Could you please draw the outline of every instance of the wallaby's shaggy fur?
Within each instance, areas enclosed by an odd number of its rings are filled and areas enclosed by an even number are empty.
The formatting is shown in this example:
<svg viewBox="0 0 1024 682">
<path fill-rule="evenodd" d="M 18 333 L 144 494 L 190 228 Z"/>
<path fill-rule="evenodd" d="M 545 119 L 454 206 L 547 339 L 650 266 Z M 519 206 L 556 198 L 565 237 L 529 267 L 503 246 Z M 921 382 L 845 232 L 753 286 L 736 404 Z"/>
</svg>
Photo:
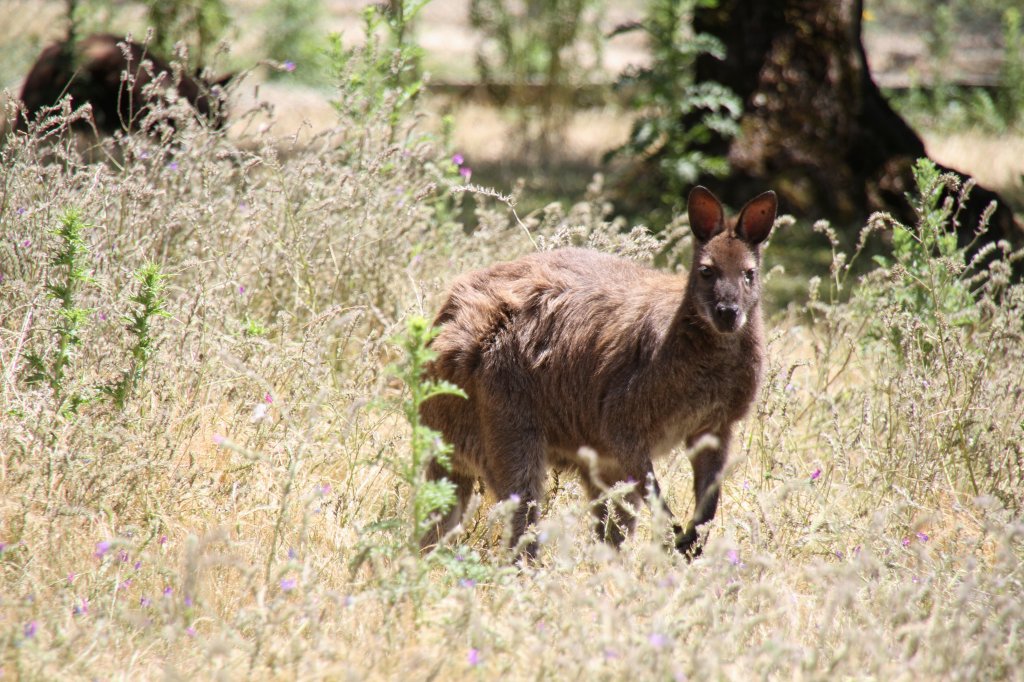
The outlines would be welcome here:
<svg viewBox="0 0 1024 682">
<path fill-rule="evenodd" d="M 707 189 L 698 186 L 690 193 L 688 211 L 696 246 L 688 279 L 658 272 L 616 257 L 582 249 L 567 249 L 531 255 L 464 275 L 455 282 L 436 319 L 440 332 L 431 345 L 438 354 L 427 373 L 460 386 L 469 397 L 438 396 L 423 404 L 422 419 L 454 446 L 450 473 L 434 464 L 430 476 L 450 478 L 457 487 L 458 503 L 424 540 L 425 548 L 437 543 L 460 519 L 477 476 L 502 500 L 517 495 L 521 503 L 513 518 L 512 546 L 534 520 L 547 466 L 578 471 L 592 499 L 600 495 L 601 487 L 632 479 L 638 483 L 628 500 L 634 505 L 642 499 L 647 480 L 658 494 L 651 461 L 682 443 L 692 447 L 705 434 L 713 437 L 711 446 L 698 448 L 692 459 L 697 506 L 692 520 L 686 527 L 676 526 L 676 548 L 688 554 L 699 552 L 697 527 L 713 518 L 717 506 L 719 483 L 734 423 L 746 414 L 758 387 L 764 355 L 759 276 L 761 243 L 769 236 L 776 214 L 776 196 L 770 191 L 748 202 L 733 225 L 726 225 L 721 204 Z M 617 545 L 635 522 L 626 509 L 595 508 L 601 534 Z M 598 454 L 594 471 L 578 453 L 585 446 Z"/>
<path fill-rule="evenodd" d="M 23 130 L 43 109 L 56 105 L 65 95 L 70 95 L 74 106 L 80 106 L 88 102 L 92 104 L 93 118 L 99 131 L 111 134 L 117 130 L 137 130 L 147 110 L 157 97 L 167 97 L 173 90 L 217 128 L 224 124 L 224 105 L 215 89 L 225 85 L 230 76 L 225 76 L 213 82 L 183 73 L 176 78 L 169 63 L 148 51 L 145 45 L 109 34 L 92 34 L 79 41 L 65 40 L 46 47 L 39 56 L 27 75 L 21 94 L 24 110 L 17 118 L 16 127 Z M 122 80 L 125 72 L 134 78 L 132 84 Z M 155 88 L 147 88 L 153 82 Z"/>
</svg>

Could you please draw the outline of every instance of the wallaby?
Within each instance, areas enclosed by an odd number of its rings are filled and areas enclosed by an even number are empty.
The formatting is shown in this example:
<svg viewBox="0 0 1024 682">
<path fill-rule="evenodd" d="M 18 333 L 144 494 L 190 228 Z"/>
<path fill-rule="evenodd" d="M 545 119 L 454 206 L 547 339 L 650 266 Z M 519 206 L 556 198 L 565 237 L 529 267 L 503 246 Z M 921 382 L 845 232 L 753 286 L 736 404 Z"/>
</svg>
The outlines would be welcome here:
<svg viewBox="0 0 1024 682">
<path fill-rule="evenodd" d="M 211 82 L 183 73 L 176 77 L 170 64 L 152 53 L 142 44 L 109 34 L 92 34 L 77 42 L 71 38 L 49 45 L 41 53 L 27 75 L 21 94 L 24 110 L 17 118 L 16 128 L 23 129 L 45 108 L 54 106 L 66 95 L 70 95 L 75 107 L 91 102 L 96 129 L 109 135 L 120 129 L 137 130 L 150 105 L 173 90 L 214 126 L 220 129 L 225 123 L 223 95 L 222 89 L 232 75 L 227 75 Z M 133 78 L 130 84 L 123 80 L 125 72 Z M 156 88 L 146 88 L 153 82 Z"/>
<path fill-rule="evenodd" d="M 727 225 L 721 203 L 708 189 L 698 186 L 688 196 L 688 214 L 695 241 L 692 266 L 687 278 L 661 273 L 613 256 L 576 248 L 537 253 L 466 274 L 455 281 L 434 323 L 440 330 L 431 345 L 437 355 L 426 371 L 431 378 L 448 380 L 464 390 L 469 399 L 442 394 L 423 403 L 422 420 L 453 446 L 450 472 L 433 462 L 429 477 L 446 477 L 456 485 L 457 503 L 422 540 L 427 550 L 458 525 L 477 477 L 500 499 L 519 498 L 512 520 L 511 545 L 516 547 L 528 525 L 535 521 L 547 467 L 576 470 L 592 500 L 599 499 L 603 488 L 624 480 L 638 483 L 625 499 L 635 508 L 648 484 L 655 500 L 661 498 L 651 462 L 681 443 L 691 448 L 696 505 L 692 520 L 684 527 L 674 523 L 676 549 L 692 557 L 700 552 L 697 528 L 714 518 L 719 498 L 719 484 L 734 424 L 746 414 L 756 394 L 764 360 L 760 278 L 761 246 L 773 227 L 778 203 L 774 192 L 766 192 L 746 203 L 735 222 Z M 623 504 L 595 503 L 598 532 L 617 547 L 636 522 Z M 596 452 L 596 462 L 580 454 L 583 447 Z M 529 557 L 537 553 L 535 541 L 523 548 Z"/>
</svg>

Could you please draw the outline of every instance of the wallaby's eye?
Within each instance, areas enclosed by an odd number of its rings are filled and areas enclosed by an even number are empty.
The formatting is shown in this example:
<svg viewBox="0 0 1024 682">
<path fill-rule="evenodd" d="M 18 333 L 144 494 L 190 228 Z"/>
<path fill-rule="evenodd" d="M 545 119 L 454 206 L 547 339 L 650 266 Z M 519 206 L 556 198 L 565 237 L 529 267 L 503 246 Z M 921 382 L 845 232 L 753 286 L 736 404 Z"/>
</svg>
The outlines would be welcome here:
<svg viewBox="0 0 1024 682">
<path fill-rule="evenodd" d="M 745 281 L 749 284 L 753 284 L 756 274 L 756 269 L 749 269 L 744 272 Z"/>
<path fill-rule="evenodd" d="M 705 278 L 709 278 L 713 275 L 713 271 L 711 267 L 704 265 L 698 266 L 698 272 L 701 277 Z"/>
</svg>

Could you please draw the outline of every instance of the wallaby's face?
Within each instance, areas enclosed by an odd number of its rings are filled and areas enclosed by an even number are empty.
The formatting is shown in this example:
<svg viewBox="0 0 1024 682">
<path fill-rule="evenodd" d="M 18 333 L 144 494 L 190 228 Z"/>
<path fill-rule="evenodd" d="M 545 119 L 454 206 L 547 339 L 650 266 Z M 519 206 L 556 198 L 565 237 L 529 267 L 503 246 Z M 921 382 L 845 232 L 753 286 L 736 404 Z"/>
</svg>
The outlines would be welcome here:
<svg viewBox="0 0 1024 682">
<path fill-rule="evenodd" d="M 727 227 L 722 205 L 708 189 L 698 186 L 691 191 L 688 202 L 688 211 L 691 228 L 696 239 L 693 265 L 689 282 L 689 292 L 696 305 L 699 314 L 711 328 L 722 334 L 730 334 L 741 331 L 759 304 L 761 295 L 760 276 L 760 245 L 769 235 L 776 217 L 777 201 L 774 192 L 763 193 L 746 204 L 733 224 Z"/>
</svg>

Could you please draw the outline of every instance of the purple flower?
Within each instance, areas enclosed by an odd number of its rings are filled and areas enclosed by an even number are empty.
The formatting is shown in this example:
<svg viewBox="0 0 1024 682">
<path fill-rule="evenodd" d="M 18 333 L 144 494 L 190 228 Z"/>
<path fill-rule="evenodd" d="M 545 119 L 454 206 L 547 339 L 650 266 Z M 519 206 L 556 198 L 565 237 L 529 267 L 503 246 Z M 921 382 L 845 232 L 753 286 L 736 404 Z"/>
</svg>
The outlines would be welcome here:
<svg viewBox="0 0 1024 682">
<path fill-rule="evenodd" d="M 668 642 L 667 638 L 662 633 L 654 632 L 649 637 L 649 642 L 654 648 L 659 649 L 664 647 Z"/>
<path fill-rule="evenodd" d="M 480 661 L 480 655 L 479 651 L 475 648 L 471 648 L 469 651 L 467 656 L 468 664 L 473 667 L 479 665 Z"/>
<path fill-rule="evenodd" d="M 0 542 L 0 554 L 3 554 L 7 547 L 6 543 Z"/>
<path fill-rule="evenodd" d="M 834 555 L 840 560 L 844 559 L 844 554 L 843 552 L 839 550 L 835 550 Z"/>
<path fill-rule="evenodd" d="M 38 625 L 37 621 L 33 620 L 25 624 L 23 629 L 23 633 L 25 638 L 33 638 L 37 632 L 38 629 Z"/>
<path fill-rule="evenodd" d="M 147 608 L 152 605 L 151 604 L 151 600 L 144 596 L 140 598 L 140 607 Z"/>
<path fill-rule="evenodd" d="M 140 570 L 142 563 L 141 561 L 136 561 L 133 565 L 133 569 L 137 571 Z"/>
<path fill-rule="evenodd" d="M 910 539 L 909 537 L 905 537 L 901 540 L 901 544 L 904 548 L 909 547 L 910 543 Z"/>
<path fill-rule="evenodd" d="M 731 549 L 726 552 L 726 557 L 729 563 L 735 566 L 739 566 L 741 563 L 741 559 L 738 550 L 734 549 Z"/>
<path fill-rule="evenodd" d="M 246 290 L 244 285 L 240 285 L 238 288 L 238 292 L 240 295 L 244 294 Z"/>
<path fill-rule="evenodd" d="M 132 584 L 132 580 L 133 579 L 130 578 L 126 579 L 119 585 L 119 589 L 124 590 L 126 590 L 130 588 Z"/>
<path fill-rule="evenodd" d="M 27 239 L 23 240 L 22 245 L 24 248 L 28 248 L 31 244 L 31 240 L 30 239 Z"/>
<path fill-rule="evenodd" d="M 102 559 L 107 553 L 111 547 L 111 543 L 108 541 L 102 541 L 95 544 L 96 550 L 95 548 L 94 557 Z"/>
<path fill-rule="evenodd" d="M 282 68 L 287 72 L 292 72 L 296 69 L 296 65 L 292 60 L 287 60 L 282 64 Z"/>
<path fill-rule="evenodd" d="M 471 178 L 472 174 L 472 170 L 469 166 L 464 166 L 459 169 L 460 174 L 464 179 L 467 183 Z"/>
<path fill-rule="evenodd" d="M 173 588 L 170 586 L 165 586 L 163 589 L 162 593 L 165 598 L 168 597 L 172 596 L 173 592 Z"/>
<path fill-rule="evenodd" d="M 810 480 L 812 481 L 816 480 L 820 477 L 822 472 L 820 468 L 816 468 L 811 474 L 810 476 Z"/>
<path fill-rule="evenodd" d="M 78 616 L 83 616 L 88 614 L 89 608 L 88 598 L 83 598 L 73 606 L 73 615 Z"/>
<path fill-rule="evenodd" d="M 283 579 L 279 582 L 280 588 L 283 592 L 288 592 L 294 589 L 297 585 L 297 580 L 293 578 L 289 578 Z"/>
<path fill-rule="evenodd" d="M 225 441 L 225 437 L 222 435 L 214 433 L 212 437 L 212 440 L 215 445 L 222 445 Z"/>
<path fill-rule="evenodd" d="M 929 536 L 925 533 L 920 531 L 916 533 L 916 536 L 921 543 L 925 543 L 929 540 Z"/>
<path fill-rule="evenodd" d="M 162 546 L 166 544 L 168 540 L 168 538 L 166 535 L 162 535 L 158 540 L 158 544 Z"/>
<path fill-rule="evenodd" d="M 186 595 L 184 598 L 183 602 L 186 607 L 191 607 L 193 604 L 193 600 L 190 595 Z"/>
<path fill-rule="evenodd" d="M 27 209 L 23 207 L 19 207 L 16 211 L 19 216 L 23 216 L 27 211 Z"/>
<path fill-rule="evenodd" d="M 332 488 L 329 483 L 324 483 L 316 487 L 316 493 L 322 497 L 327 495 L 331 492 Z"/>
<path fill-rule="evenodd" d="M 186 628 L 186 634 L 190 637 L 195 637 L 197 633 L 196 632 L 195 628 L 192 626 L 190 626 Z"/>
<path fill-rule="evenodd" d="M 106 321 L 108 320 L 108 316 L 106 312 L 102 311 L 98 313 L 98 318 L 102 321 Z"/>
<path fill-rule="evenodd" d="M 273 398 L 270 392 L 266 392 L 265 396 L 264 397 L 264 402 L 268 404 L 273 403 Z"/>
<path fill-rule="evenodd" d="M 296 550 L 293 548 L 289 548 L 288 553 L 288 558 L 292 560 L 294 560 L 298 558 L 298 554 Z"/>
<path fill-rule="evenodd" d="M 606 648 L 603 652 L 603 657 L 604 655 L 605 660 L 610 660 L 617 659 L 621 656 L 613 649 Z"/>
<path fill-rule="evenodd" d="M 126 563 L 129 559 L 129 554 L 127 550 L 121 549 L 118 555 L 121 562 Z"/>
<path fill-rule="evenodd" d="M 74 584 L 73 583 L 76 577 L 75 573 L 71 572 L 67 575 L 66 581 L 68 585 Z"/>
<path fill-rule="evenodd" d="M 166 165 L 167 169 L 171 170 L 172 171 L 176 171 L 179 169 L 179 165 L 176 161 L 172 161 Z"/>
<path fill-rule="evenodd" d="M 464 162 L 464 158 L 461 154 L 457 153 L 452 156 L 451 161 L 457 166 L 462 166 Z"/>
<path fill-rule="evenodd" d="M 459 583 L 461 587 L 468 588 L 473 588 L 476 584 L 476 580 L 465 578 L 467 579 L 461 579 Z"/>
</svg>

